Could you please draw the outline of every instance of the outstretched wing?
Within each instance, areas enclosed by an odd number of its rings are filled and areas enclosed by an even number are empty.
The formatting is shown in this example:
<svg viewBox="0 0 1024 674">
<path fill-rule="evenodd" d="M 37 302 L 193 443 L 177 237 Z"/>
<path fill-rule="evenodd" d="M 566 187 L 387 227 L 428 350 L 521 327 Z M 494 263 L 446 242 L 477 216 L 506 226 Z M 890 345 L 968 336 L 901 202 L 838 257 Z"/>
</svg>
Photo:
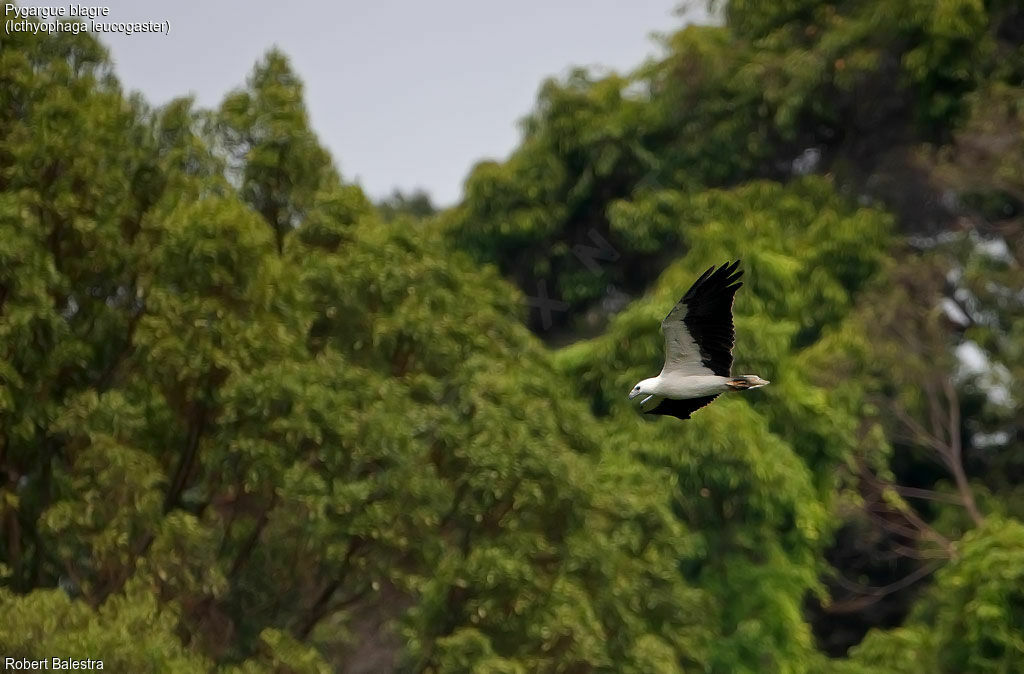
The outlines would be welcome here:
<svg viewBox="0 0 1024 674">
<path fill-rule="evenodd" d="M 718 394 L 715 395 L 681 400 L 667 399 L 663 399 L 659 405 L 645 413 L 660 415 L 670 415 L 684 420 L 689 419 L 693 412 L 707 405 L 717 398 Z"/>
<path fill-rule="evenodd" d="M 738 280 L 743 272 L 737 271 L 740 261 L 730 264 L 726 263 L 716 269 L 712 266 L 695 282 L 662 322 L 662 329 L 665 339 L 665 362 L 662 373 L 677 373 L 685 375 L 708 375 L 729 376 L 734 342 L 734 330 L 732 318 L 732 307 L 735 294 L 742 284 Z"/>
</svg>

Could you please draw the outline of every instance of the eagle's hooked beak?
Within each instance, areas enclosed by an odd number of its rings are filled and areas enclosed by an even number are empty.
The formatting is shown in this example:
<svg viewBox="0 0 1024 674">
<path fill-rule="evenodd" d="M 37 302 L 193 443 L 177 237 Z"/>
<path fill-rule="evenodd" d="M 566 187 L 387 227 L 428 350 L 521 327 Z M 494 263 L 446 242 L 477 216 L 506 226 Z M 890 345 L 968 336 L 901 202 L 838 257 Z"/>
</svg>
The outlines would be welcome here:
<svg viewBox="0 0 1024 674">
<path fill-rule="evenodd" d="M 640 395 L 640 391 L 638 389 L 634 388 L 635 389 L 632 389 L 628 396 L 628 399 L 631 400 Z"/>
</svg>

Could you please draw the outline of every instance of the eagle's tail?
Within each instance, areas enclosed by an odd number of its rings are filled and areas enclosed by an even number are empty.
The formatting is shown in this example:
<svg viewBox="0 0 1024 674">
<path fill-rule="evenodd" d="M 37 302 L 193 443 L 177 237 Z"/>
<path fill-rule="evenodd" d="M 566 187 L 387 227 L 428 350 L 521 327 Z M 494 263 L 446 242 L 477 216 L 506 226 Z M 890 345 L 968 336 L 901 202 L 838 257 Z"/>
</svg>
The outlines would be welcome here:
<svg viewBox="0 0 1024 674">
<path fill-rule="evenodd" d="M 725 384 L 732 390 L 744 390 L 762 387 L 770 383 L 769 381 L 763 379 L 756 375 L 744 375 L 732 378 Z"/>
</svg>

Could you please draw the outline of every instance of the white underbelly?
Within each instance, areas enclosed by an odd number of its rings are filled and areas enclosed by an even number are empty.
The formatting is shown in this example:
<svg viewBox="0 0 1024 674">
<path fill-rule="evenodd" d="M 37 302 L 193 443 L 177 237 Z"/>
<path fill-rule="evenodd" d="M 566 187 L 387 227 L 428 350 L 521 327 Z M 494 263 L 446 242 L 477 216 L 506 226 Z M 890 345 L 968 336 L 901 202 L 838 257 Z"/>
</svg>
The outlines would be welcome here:
<svg viewBox="0 0 1024 674">
<path fill-rule="evenodd" d="M 660 376 L 657 394 L 670 398 L 679 399 L 695 398 L 722 393 L 728 389 L 725 383 L 729 378 L 713 375 L 700 375 L 694 376 L 678 375 Z"/>
</svg>

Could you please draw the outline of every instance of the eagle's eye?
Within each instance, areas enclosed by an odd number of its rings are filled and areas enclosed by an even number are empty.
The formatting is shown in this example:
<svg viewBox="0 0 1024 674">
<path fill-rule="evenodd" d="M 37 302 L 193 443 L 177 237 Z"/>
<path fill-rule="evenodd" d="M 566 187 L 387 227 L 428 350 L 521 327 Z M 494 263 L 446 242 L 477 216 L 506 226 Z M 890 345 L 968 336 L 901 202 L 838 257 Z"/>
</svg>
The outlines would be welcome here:
<svg viewBox="0 0 1024 674">
<path fill-rule="evenodd" d="M 639 387 L 641 386 L 637 385 L 634 390 L 638 390 L 641 388 Z"/>
</svg>

